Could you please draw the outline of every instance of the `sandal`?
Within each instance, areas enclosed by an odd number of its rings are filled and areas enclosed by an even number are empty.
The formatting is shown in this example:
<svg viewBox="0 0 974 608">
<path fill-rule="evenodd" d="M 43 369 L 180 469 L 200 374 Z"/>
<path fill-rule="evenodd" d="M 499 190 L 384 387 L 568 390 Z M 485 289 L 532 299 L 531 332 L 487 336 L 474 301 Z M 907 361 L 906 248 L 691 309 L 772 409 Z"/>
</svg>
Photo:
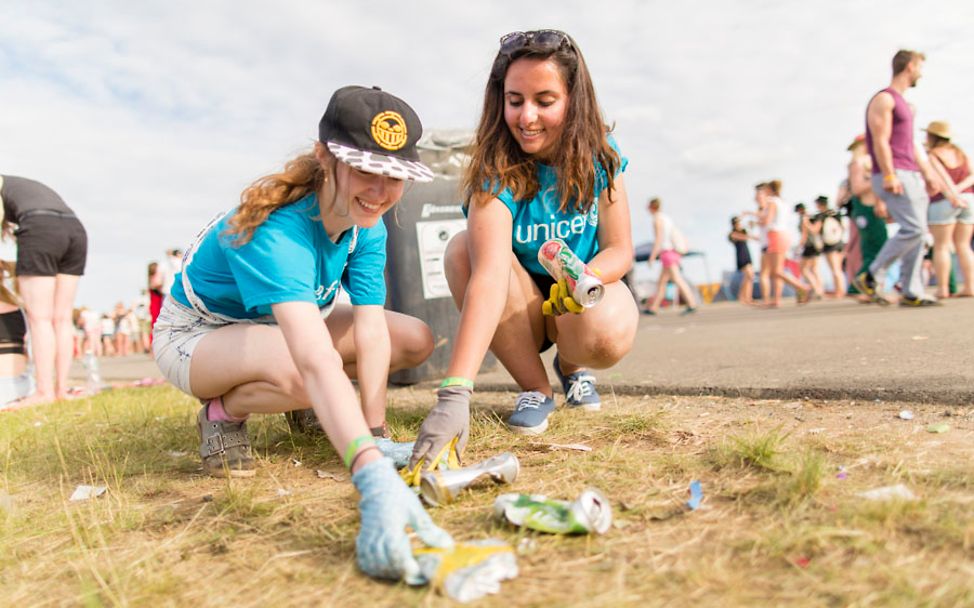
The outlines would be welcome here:
<svg viewBox="0 0 974 608">
<path fill-rule="evenodd" d="M 253 477 L 256 472 L 255 463 L 251 453 L 251 448 L 245 421 L 238 422 L 212 421 L 207 419 L 208 402 L 200 411 L 197 418 L 197 427 L 201 441 L 200 450 L 204 472 L 215 477 Z"/>
</svg>

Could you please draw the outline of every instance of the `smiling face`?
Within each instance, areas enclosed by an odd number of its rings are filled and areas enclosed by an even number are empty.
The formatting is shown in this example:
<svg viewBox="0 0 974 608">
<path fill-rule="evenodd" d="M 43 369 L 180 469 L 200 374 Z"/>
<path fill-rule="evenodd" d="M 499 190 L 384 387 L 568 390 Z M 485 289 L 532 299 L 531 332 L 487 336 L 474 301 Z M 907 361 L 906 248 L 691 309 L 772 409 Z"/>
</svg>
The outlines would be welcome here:
<svg viewBox="0 0 974 608">
<path fill-rule="evenodd" d="M 349 218 L 355 226 L 366 228 L 376 225 L 383 214 L 391 208 L 402 196 L 404 189 L 404 182 L 390 177 L 364 172 L 339 161 L 336 166 L 336 176 L 338 199 L 346 201 Z"/>
<path fill-rule="evenodd" d="M 557 152 L 564 126 L 569 100 L 566 85 L 557 65 L 552 59 L 524 58 L 516 59 L 508 68 L 504 82 L 504 119 L 513 137 L 525 153 L 544 161 L 549 159 Z"/>
<path fill-rule="evenodd" d="M 333 217 L 322 217 L 327 229 L 332 228 L 339 232 L 353 225 L 366 228 L 376 225 L 383 214 L 399 201 L 404 192 L 404 182 L 398 179 L 366 172 L 339 161 L 320 142 L 315 144 L 315 156 L 325 171 L 326 176 L 331 174 L 331 167 L 334 166 L 335 195 L 335 204 L 328 215 Z"/>
</svg>

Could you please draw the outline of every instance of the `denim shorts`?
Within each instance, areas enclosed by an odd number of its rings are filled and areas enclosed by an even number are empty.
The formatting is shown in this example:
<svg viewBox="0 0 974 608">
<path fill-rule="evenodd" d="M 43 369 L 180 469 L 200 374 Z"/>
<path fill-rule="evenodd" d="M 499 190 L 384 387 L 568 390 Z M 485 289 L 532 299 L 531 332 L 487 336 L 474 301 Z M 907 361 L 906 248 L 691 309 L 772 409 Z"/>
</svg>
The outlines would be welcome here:
<svg viewBox="0 0 974 608">
<path fill-rule="evenodd" d="M 967 204 L 967 208 L 956 208 L 946 199 L 931 202 L 928 211 L 928 225 L 947 225 L 955 223 L 968 224 L 974 224 L 974 194 L 965 192 L 960 195 Z"/>
</svg>

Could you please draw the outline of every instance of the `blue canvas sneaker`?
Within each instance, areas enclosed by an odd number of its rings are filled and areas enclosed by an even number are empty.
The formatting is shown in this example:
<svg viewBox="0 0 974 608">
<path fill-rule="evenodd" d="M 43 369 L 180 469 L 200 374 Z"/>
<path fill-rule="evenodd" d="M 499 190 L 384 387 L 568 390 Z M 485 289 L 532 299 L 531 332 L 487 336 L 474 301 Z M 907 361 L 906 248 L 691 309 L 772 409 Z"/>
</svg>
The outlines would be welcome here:
<svg viewBox="0 0 974 608">
<path fill-rule="evenodd" d="M 520 434 L 538 435 L 545 431 L 548 426 L 548 417 L 555 407 L 555 403 L 553 399 L 536 390 L 519 393 L 515 403 L 515 410 L 507 420 L 507 425 L 511 431 Z"/>
<path fill-rule="evenodd" d="M 585 411 L 599 411 L 601 407 L 601 401 L 595 385 L 596 379 L 588 370 L 580 370 L 566 376 L 561 371 L 558 355 L 556 355 L 553 362 L 554 369 L 563 389 L 568 407 L 575 408 L 581 407 Z"/>
</svg>

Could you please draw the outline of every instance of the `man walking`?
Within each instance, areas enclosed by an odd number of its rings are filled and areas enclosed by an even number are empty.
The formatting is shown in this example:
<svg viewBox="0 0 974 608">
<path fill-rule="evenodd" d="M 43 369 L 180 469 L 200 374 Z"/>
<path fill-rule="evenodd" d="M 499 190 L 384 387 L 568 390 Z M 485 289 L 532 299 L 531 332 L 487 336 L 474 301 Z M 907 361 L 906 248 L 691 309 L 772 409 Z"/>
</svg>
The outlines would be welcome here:
<svg viewBox="0 0 974 608">
<path fill-rule="evenodd" d="M 903 98 L 903 92 L 916 85 L 920 77 L 925 56 L 917 51 L 899 50 L 891 61 L 893 75 L 889 86 L 873 96 L 868 105 L 866 115 L 866 143 L 872 162 L 872 189 L 886 205 L 889 214 L 900 227 L 899 231 L 883 245 L 872 264 L 855 278 L 855 286 L 862 293 L 881 303 L 889 303 L 882 297 L 876 277 L 882 277 L 893 262 L 900 259 L 903 294 L 900 300 L 900 306 L 919 307 L 937 305 L 937 301 L 925 297 L 921 271 L 924 237 L 927 231 L 927 211 L 929 199 L 925 182 L 932 185 L 938 183 L 924 154 L 917 154 L 913 136 L 914 111 Z"/>
</svg>

